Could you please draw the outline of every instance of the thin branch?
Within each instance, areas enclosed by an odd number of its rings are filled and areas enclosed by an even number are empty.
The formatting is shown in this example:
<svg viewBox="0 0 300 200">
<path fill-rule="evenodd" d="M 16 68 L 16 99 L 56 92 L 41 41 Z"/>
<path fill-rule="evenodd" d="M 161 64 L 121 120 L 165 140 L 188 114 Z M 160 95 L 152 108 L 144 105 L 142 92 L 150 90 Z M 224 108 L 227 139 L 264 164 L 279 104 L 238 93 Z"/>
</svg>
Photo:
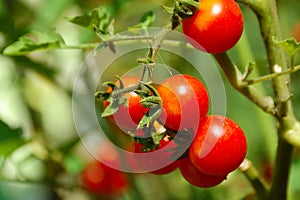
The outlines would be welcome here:
<svg viewBox="0 0 300 200">
<path fill-rule="evenodd" d="M 273 79 L 283 75 L 290 74 L 295 72 L 299 70 L 300 70 L 300 65 L 298 65 L 292 68 L 287 69 L 280 72 L 273 73 L 263 76 L 256 78 L 254 78 L 250 80 L 243 80 L 243 81 L 246 87 L 247 86 L 252 85 L 257 83 Z M 243 86 L 243 83 L 242 84 Z"/>
<path fill-rule="evenodd" d="M 257 89 L 250 85 L 249 86 L 244 84 L 243 81 L 244 76 L 243 75 L 237 67 L 232 61 L 226 53 L 222 53 L 220 54 L 215 54 L 213 55 L 215 59 L 219 64 L 226 76 L 229 81 L 234 88 L 240 92 L 259 107 L 264 110 L 264 111 L 273 115 L 275 114 L 275 104 L 273 99 L 269 96 L 265 96 L 260 93 Z"/>
<path fill-rule="evenodd" d="M 268 184 L 264 179 L 259 173 L 257 169 L 253 166 L 250 160 L 246 159 L 245 159 L 239 168 L 244 174 L 251 184 L 252 185 L 256 192 L 256 196 L 260 199 L 264 200 L 267 199 L 268 193 L 270 188 Z"/>
</svg>

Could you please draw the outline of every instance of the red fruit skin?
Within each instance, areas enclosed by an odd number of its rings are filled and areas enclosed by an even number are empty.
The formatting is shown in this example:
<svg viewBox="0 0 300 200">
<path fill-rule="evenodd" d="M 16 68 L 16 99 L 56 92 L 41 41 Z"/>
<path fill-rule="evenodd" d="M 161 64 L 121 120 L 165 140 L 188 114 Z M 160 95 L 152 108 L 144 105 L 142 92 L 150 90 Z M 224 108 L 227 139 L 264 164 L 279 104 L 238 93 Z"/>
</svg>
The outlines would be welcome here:
<svg viewBox="0 0 300 200">
<path fill-rule="evenodd" d="M 227 175 L 212 175 L 206 174 L 198 170 L 192 163 L 189 158 L 190 157 L 187 157 L 180 160 L 179 167 L 181 174 L 185 179 L 186 180 L 191 184 L 198 187 L 205 188 L 212 187 L 217 185 L 224 181 L 226 179 Z"/>
<path fill-rule="evenodd" d="M 230 49 L 237 43 L 241 36 L 243 31 L 244 23 L 243 16 L 238 4 L 233 0 L 201 0 L 199 9 L 193 16 L 182 21 L 182 27 L 183 33 L 187 36 L 187 40 L 196 48 L 202 51 L 215 54 L 224 52 Z"/>
<path fill-rule="evenodd" d="M 245 135 L 242 129 L 232 120 L 224 116 L 214 115 L 210 115 L 204 119 L 199 126 L 195 138 L 190 147 L 189 152 L 189 156 L 194 166 L 198 169 L 205 173 L 213 175 L 220 175 L 227 174 L 234 170 L 241 164 L 245 157 L 247 152 L 247 143 Z"/>
<path fill-rule="evenodd" d="M 141 103 L 140 104 L 141 97 L 135 93 L 134 92 L 130 92 L 125 94 L 126 97 L 128 101 L 128 107 L 124 105 L 121 105 L 119 109 L 114 115 L 110 116 L 110 119 L 120 128 L 125 131 L 135 131 L 141 118 L 145 115 L 148 110 L 148 108 L 143 107 Z M 138 84 L 142 80 L 138 77 L 132 76 L 121 77 L 125 88 L 127 88 Z M 105 109 L 109 104 L 109 101 L 104 101 L 104 105 Z M 121 86 L 118 80 L 116 83 L 117 86 Z M 112 91 L 111 87 L 106 91 L 111 92 L 113 92 Z"/>
<path fill-rule="evenodd" d="M 189 129 L 193 129 L 197 128 L 200 120 L 205 117 L 208 111 L 209 105 L 209 100 L 208 93 L 204 85 L 198 79 L 194 77 L 189 75 L 180 74 L 178 75 L 172 76 L 166 79 L 158 86 L 157 90 L 162 100 L 163 111 L 160 117 L 161 121 L 165 122 L 165 126 L 171 129 L 176 130 Z"/>
<path fill-rule="evenodd" d="M 147 165 L 147 167 L 152 166 L 156 166 L 155 162 L 169 162 L 169 159 L 173 152 L 169 151 L 171 152 L 167 151 L 172 149 L 176 147 L 176 145 L 174 141 L 172 140 L 170 140 L 169 136 L 165 136 L 160 142 L 158 149 L 160 149 L 166 146 L 166 145 L 170 145 L 167 150 L 160 154 L 160 158 L 154 157 L 150 160 L 146 160 L 142 163 L 139 163 L 141 167 L 145 165 Z M 150 172 L 150 173 L 158 175 L 163 175 L 168 174 L 172 172 L 178 168 L 178 162 L 175 160 L 166 166 L 160 169 L 155 170 Z M 148 153 L 143 151 L 142 152 L 143 145 L 136 142 L 133 142 L 133 148 L 132 148 L 135 153 Z M 152 150 L 150 150 L 150 152 L 157 151 L 154 149 Z"/>
<path fill-rule="evenodd" d="M 118 171 L 105 165 L 98 161 L 95 161 L 86 166 L 86 168 L 82 171 L 81 176 L 82 184 L 84 188 L 91 192 L 103 195 L 115 195 L 119 194 L 127 188 L 128 188 L 129 184 L 126 177 L 124 173 L 120 171 Z"/>
</svg>

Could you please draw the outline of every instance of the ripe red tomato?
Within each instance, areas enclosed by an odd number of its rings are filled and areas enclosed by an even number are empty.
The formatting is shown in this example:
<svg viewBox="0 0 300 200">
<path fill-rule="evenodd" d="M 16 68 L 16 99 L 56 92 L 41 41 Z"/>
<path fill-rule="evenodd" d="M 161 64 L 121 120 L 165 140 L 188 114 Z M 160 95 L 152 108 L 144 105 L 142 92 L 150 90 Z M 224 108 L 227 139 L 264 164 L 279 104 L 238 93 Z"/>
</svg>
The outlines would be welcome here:
<svg viewBox="0 0 300 200">
<path fill-rule="evenodd" d="M 98 161 L 95 161 L 86 166 L 86 168 L 82 171 L 81 176 L 81 178 L 83 187 L 90 191 L 98 194 L 107 195 L 114 195 L 118 194 L 123 191 L 127 188 L 129 184 L 126 177 L 124 173 L 120 171 L 118 171 L 105 165 Z"/>
<path fill-rule="evenodd" d="M 215 54 L 224 52 L 232 48 L 238 41 L 242 35 L 244 23 L 242 13 L 238 4 L 233 0 L 201 0 L 199 9 L 193 16 L 182 21 L 182 27 L 183 33 L 187 36 L 187 40 L 196 48 L 202 51 Z"/>
<path fill-rule="evenodd" d="M 170 148 L 162 153 L 159 158 L 155 157 L 154 157 L 150 160 L 145 160 L 145 162 L 139 164 L 142 165 L 147 165 L 148 168 L 149 166 L 150 165 L 155 166 L 157 165 L 152 162 L 168 162 L 170 157 L 172 154 L 172 152 L 167 150 L 170 150 L 176 146 L 175 142 L 172 140 L 170 140 L 169 136 L 165 136 L 160 142 L 159 147 L 156 149 L 160 149 L 166 146 L 166 145 L 170 145 Z M 172 162 L 168 165 L 160 169 L 158 169 L 150 172 L 157 175 L 162 175 L 170 173 L 176 169 L 177 169 L 178 165 L 177 161 L 173 161 L 175 162 Z M 143 145 L 136 142 L 133 142 L 133 151 L 137 153 L 147 153 L 143 151 L 142 152 Z M 150 151 L 150 152 L 155 151 L 155 149 L 151 150 Z"/>
<path fill-rule="evenodd" d="M 119 109 L 115 114 L 110 117 L 116 125 L 117 124 L 122 130 L 127 131 L 135 131 L 141 118 L 145 115 L 148 110 L 148 108 L 143 107 L 141 103 L 140 104 L 141 97 L 134 92 L 130 92 L 125 94 L 126 97 L 128 101 L 128 105 L 129 106 L 121 105 Z M 122 77 L 122 80 L 125 88 L 133 86 L 139 84 L 140 80 L 142 80 L 138 77 L 132 76 L 125 76 L 127 77 Z M 105 108 L 109 105 L 109 102 L 105 101 L 104 104 Z M 115 85 L 120 86 L 120 82 L 118 80 Z M 110 92 L 113 90 L 109 87 L 108 92 Z"/>
<path fill-rule="evenodd" d="M 189 158 L 190 157 L 187 157 L 180 160 L 179 167 L 181 173 L 184 178 L 191 184 L 198 187 L 206 188 L 215 186 L 219 184 L 226 179 L 227 175 L 212 175 L 206 174 L 198 170 L 191 162 Z"/>
<path fill-rule="evenodd" d="M 224 116 L 212 115 L 205 118 L 200 124 L 196 134 L 195 138 L 190 147 L 189 152 L 189 156 L 194 166 L 203 172 L 209 174 L 216 175 L 220 175 L 227 174 L 232 171 L 236 169 L 242 162 L 245 157 L 247 150 L 247 143 L 246 138 L 242 129 L 232 120 Z"/>
<path fill-rule="evenodd" d="M 208 111 L 209 106 L 209 102 L 208 93 L 204 85 L 196 78 L 192 76 L 188 75 L 184 75 L 180 74 L 180 75 L 171 76 L 165 80 L 158 86 L 157 90 L 162 100 L 163 111 L 161 117 L 160 116 L 161 121 L 165 122 L 165 126 L 171 129 L 176 130 L 188 128 L 196 128 L 198 125 L 200 120 L 205 117 Z"/>
</svg>

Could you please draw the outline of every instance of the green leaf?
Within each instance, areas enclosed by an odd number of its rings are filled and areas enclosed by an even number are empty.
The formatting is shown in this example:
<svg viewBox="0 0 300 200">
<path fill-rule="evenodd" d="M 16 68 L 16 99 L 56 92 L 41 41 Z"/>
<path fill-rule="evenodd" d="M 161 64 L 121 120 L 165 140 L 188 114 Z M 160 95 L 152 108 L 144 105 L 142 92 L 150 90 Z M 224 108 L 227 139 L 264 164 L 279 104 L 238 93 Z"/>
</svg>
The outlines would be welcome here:
<svg viewBox="0 0 300 200">
<path fill-rule="evenodd" d="M 9 46 L 4 49 L 3 54 L 13 56 L 21 55 L 25 55 L 33 51 L 40 50 L 46 50 L 60 48 L 65 47 L 65 43 L 61 35 L 55 32 L 46 32 L 32 31 L 32 32 L 26 35 L 22 36 L 15 42 Z"/>
<path fill-rule="evenodd" d="M 68 153 L 63 162 L 63 165 L 67 172 L 69 172 L 71 174 L 75 175 L 79 173 L 84 167 L 84 163 L 75 155 L 71 153 Z"/>
<path fill-rule="evenodd" d="M 298 51 L 299 53 L 300 47 L 300 43 L 295 40 L 295 38 L 291 38 L 283 40 L 277 40 L 277 38 L 273 37 L 273 41 L 277 44 L 281 46 L 284 50 L 288 52 L 290 56 L 294 56 Z"/>
<path fill-rule="evenodd" d="M 0 142 L 0 157 L 3 156 L 5 157 L 12 153 L 14 150 L 18 148 L 25 143 L 25 140 L 22 138 L 16 138 L 12 139 L 8 139 Z"/>
<path fill-rule="evenodd" d="M 17 138 L 20 137 L 21 137 L 22 133 L 21 129 L 12 129 L 6 124 L 2 121 L 0 119 L 0 142 L 4 140 Z"/>
<path fill-rule="evenodd" d="M 138 28 L 142 28 L 143 29 L 151 26 L 155 20 L 155 16 L 153 12 L 151 11 L 149 11 L 145 13 L 141 18 L 138 24 L 132 27 L 127 28 L 130 30 Z"/>
<path fill-rule="evenodd" d="M 101 117 L 107 117 L 112 115 L 116 113 L 118 110 L 120 106 L 119 101 L 115 99 L 111 98 L 108 99 L 108 100 L 110 103 L 106 108 L 102 114 Z"/>
<path fill-rule="evenodd" d="M 106 36 L 110 36 L 114 34 L 114 24 L 113 26 L 114 20 L 110 19 L 110 15 L 108 11 L 103 7 L 100 7 L 93 10 L 84 14 L 83 15 L 70 18 L 66 19 L 70 22 L 83 27 L 91 30 L 95 32 L 99 35 L 102 40 L 105 40 Z"/>
<path fill-rule="evenodd" d="M 128 101 L 126 97 L 124 96 L 120 96 L 122 97 L 114 98 L 110 97 L 106 100 L 110 102 L 110 103 L 106 108 L 102 114 L 101 117 L 107 117 L 116 113 L 120 107 L 121 105 L 128 106 Z"/>
<path fill-rule="evenodd" d="M 0 157 L 3 156 L 5 156 L 4 157 L 8 155 L 26 141 L 22 138 L 22 133 L 21 129 L 12 129 L 6 124 L 2 121 L 0 119 Z"/>
</svg>

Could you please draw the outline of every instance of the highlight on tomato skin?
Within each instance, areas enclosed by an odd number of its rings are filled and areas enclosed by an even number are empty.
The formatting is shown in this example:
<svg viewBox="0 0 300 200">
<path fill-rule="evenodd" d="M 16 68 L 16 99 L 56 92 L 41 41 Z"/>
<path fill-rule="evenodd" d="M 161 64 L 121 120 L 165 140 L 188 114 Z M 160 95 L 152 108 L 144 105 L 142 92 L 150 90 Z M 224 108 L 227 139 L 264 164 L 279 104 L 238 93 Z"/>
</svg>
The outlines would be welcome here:
<svg viewBox="0 0 300 200">
<path fill-rule="evenodd" d="M 189 43 L 199 50 L 209 53 L 215 54 L 225 52 L 233 47 L 239 40 L 243 32 L 244 26 L 244 21 L 243 17 L 242 12 L 238 4 L 233 0 L 201 0 L 199 9 L 192 17 L 188 18 L 182 20 L 182 30 L 186 37 Z"/>
<path fill-rule="evenodd" d="M 165 122 L 165 126 L 173 130 L 192 129 L 196 128 L 201 120 L 201 119 L 205 117 L 208 111 L 209 107 L 209 96 L 205 86 L 201 81 L 194 77 L 186 74 L 179 74 L 170 77 L 166 79 L 158 86 L 157 90 L 162 100 L 163 111 L 160 117 L 161 121 Z"/>
<path fill-rule="evenodd" d="M 227 175 L 212 175 L 206 174 L 197 169 L 191 162 L 189 157 L 186 157 L 181 160 L 180 159 L 179 167 L 181 174 L 187 182 L 197 187 L 206 188 L 212 187 L 218 185 L 224 181 L 227 177 Z"/>
<path fill-rule="evenodd" d="M 243 131 L 239 126 L 239 125 L 232 120 L 224 116 L 216 115 L 209 115 L 202 121 L 196 133 L 196 135 L 189 149 L 189 156 L 194 166 L 203 172 L 208 174 L 215 175 L 220 175 L 227 174 L 235 170 L 241 164 L 245 157 L 247 152 L 247 142 L 246 137 Z"/>
</svg>

